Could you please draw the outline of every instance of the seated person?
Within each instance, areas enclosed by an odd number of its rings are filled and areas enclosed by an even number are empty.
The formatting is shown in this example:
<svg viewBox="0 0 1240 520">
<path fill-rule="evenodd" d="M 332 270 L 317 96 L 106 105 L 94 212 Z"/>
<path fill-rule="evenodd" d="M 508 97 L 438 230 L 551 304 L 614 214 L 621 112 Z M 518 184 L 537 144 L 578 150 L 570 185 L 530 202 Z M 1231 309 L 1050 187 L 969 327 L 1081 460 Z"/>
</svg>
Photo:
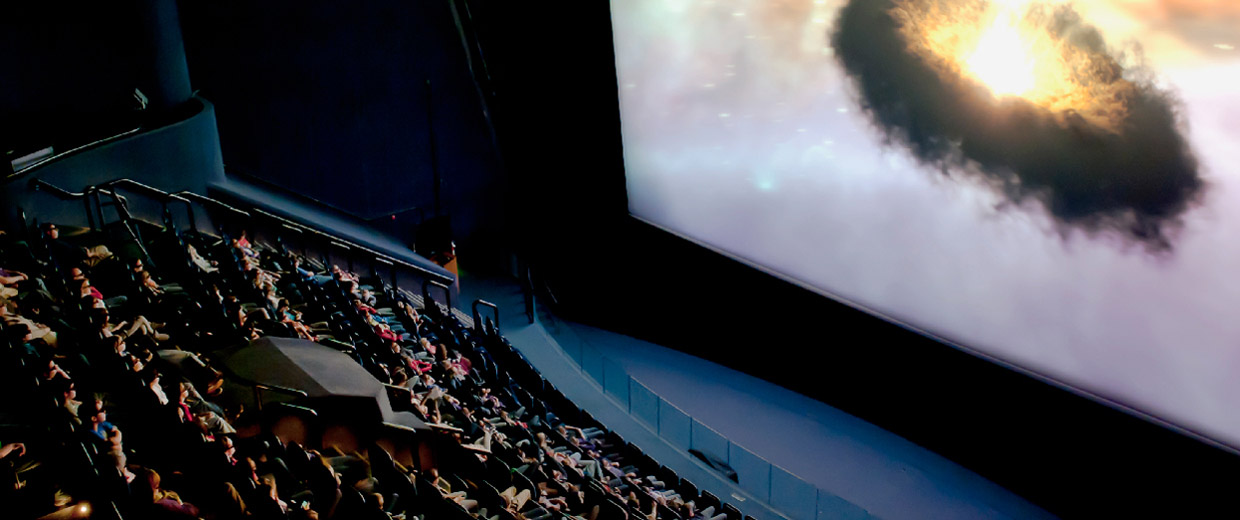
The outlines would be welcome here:
<svg viewBox="0 0 1240 520">
<path fill-rule="evenodd" d="M 109 298 L 105 298 L 101 292 L 91 284 L 89 279 L 84 276 L 76 280 L 79 298 L 94 298 L 103 301 L 104 305 L 110 307 L 116 307 L 121 306 L 128 302 L 128 298 L 124 295 L 120 295 Z M 71 272 L 77 272 L 78 268 L 74 268 Z M 71 283 L 69 287 L 74 287 Z"/>
<path fill-rule="evenodd" d="M 150 291 L 157 295 L 167 293 L 173 293 L 182 292 L 183 290 L 178 284 L 160 284 L 153 274 L 146 270 L 141 258 L 135 258 L 130 263 L 129 275 L 133 284 L 140 290 Z"/>
<path fill-rule="evenodd" d="M 212 435 L 222 435 L 235 433 L 235 429 L 221 415 L 216 413 L 214 405 L 199 398 L 196 402 L 193 397 L 196 393 L 189 382 L 182 381 L 178 385 L 178 397 L 175 405 L 178 411 L 178 415 L 183 422 L 193 422 L 200 419 Z"/>
<path fill-rule="evenodd" d="M 25 281 L 29 280 L 29 277 L 21 272 L 0 268 L 0 298 L 7 299 L 16 297 L 19 293 L 18 284 Z"/>
<path fill-rule="evenodd" d="M 79 407 L 79 417 L 82 424 L 95 440 L 105 449 L 101 451 L 123 451 L 121 431 L 111 423 L 107 421 L 106 412 L 101 403 L 97 401 L 93 403 L 86 403 Z"/>
<path fill-rule="evenodd" d="M 56 332 L 46 325 L 36 322 L 18 314 L 19 304 L 15 301 L 10 300 L 6 301 L 0 301 L 0 318 L 6 327 L 11 327 L 21 325 L 26 327 L 31 338 L 25 341 L 38 340 L 55 349 L 58 344 L 58 337 Z"/>
<path fill-rule="evenodd" d="M 186 251 L 190 259 L 192 264 L 204 273 L 210 274 L 218 271 L 218 264 L 214 261 L 209 261 L 201 255 L 193 245 L 186 243 Z"/>
<path fill-rule="evenodd" d="M 132 323 L 125 321 L 110 323 L 110 313 L 107 308 L 102 308 L 94 308 L 89 311 L 90 320 L 99 338 L 107 338 L 119 335 L 122 339 L 139 334 L 145 335 L 157 341 L 161 342 L 169 340 L 169 336 L 158 331 L 164 324 L 153 323 L 142 316 L 135 317 Z"/>
<path fill-rule="evenodd" d="M 42 224 L 44 242 L 47 247 L 47 251 L 52 260 L 59 266 L 59 273 L 73 266 L 79 265 L 87 260 L 87 253 L 84 248 L 69 243 L 61 239 L 58 227 L 50 222 Z"/>
<path fill-rule="evenodd" d="M 292 309 L 288 299 L 278 299 L 276 306 L 276 312 L 280 322 L 290 325 L 302 339 L 313 340 L 317 340 L 317 338 L 312 332 L 309 327 L 302 322 L 302 314 L 298 311 Z M 271 293 L 274 295 L 274 288 Z"/>
<path fill-rule="evenodd" d="M 452 491 L 451 484 L 445 479 L 440 476 L 437 468 L 431 468 L 429 474 L 432 485 L 438 489 L 443 497 L 452 500 L 463 507 L 468 511 L 472 511 L 478 508 L 478 501 L 466 497 L 465 491 Z"/>
<path fill-rule="evenodd" d="M 141 518 L 178 518 L 195 519 L 199 517 L 199 510 L 194 505 L 184 502 L 176 492 L 162 489 L 160 475 L 154 470 L 144 467 L 134 481 L 133 492 Z"/>
</svg>

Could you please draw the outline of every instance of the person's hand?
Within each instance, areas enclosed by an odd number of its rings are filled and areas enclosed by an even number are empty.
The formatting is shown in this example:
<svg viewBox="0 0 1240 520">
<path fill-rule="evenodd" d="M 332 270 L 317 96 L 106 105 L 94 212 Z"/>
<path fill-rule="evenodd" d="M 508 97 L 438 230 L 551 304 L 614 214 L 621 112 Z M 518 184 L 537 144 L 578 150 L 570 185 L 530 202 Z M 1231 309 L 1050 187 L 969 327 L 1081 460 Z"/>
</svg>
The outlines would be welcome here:
<svg viewBox="0 0 1240 520">
<path fill-rule="evenodd" d="M 25 447 L 23 443 L 11 443 L 0 446 L 0 458 L 8 456 L 11 452 L 16 451 L 19 457 L 25 455 Z"/>
</svg>

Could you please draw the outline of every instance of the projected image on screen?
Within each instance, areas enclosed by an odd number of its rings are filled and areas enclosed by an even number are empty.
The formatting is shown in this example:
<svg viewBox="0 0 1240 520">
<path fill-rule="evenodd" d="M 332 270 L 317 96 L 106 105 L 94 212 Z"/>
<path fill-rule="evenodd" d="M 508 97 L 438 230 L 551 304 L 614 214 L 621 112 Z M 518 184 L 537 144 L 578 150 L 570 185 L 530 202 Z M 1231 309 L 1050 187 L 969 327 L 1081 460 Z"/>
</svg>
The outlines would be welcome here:
<svg viewBox="0 0 1240 520">
<path fill-rule="evenodd" d="M 841 0 L 759 1 L 630 0 L 612 3 L 630 208 L 636 216 L 769 268 L 819 290 L 964 346 L 1235 446 L 1240 446 L 1240 412 L 1232 405 L 1240 385 L 1240 242 L 1240 3 L 1220 0 Z"/>
</svg>

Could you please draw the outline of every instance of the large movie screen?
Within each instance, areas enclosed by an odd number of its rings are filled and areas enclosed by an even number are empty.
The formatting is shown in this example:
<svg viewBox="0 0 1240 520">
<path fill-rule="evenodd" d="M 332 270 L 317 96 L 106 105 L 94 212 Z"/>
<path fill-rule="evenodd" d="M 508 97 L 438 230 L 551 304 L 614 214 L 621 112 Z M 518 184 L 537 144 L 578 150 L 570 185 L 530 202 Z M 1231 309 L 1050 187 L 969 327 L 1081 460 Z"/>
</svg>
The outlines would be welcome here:
<svg viewBox="0 0 1240 520">
<path fill-rule="evenodd" d="M 1240 442 L 1240 213 L 1240 2 L 1228 0 L 623 0 L 612 4 L 630 211 L 633 215 L 775 271 L 813 288 L 970 349 L 1235 447 Z"/>
</svg>

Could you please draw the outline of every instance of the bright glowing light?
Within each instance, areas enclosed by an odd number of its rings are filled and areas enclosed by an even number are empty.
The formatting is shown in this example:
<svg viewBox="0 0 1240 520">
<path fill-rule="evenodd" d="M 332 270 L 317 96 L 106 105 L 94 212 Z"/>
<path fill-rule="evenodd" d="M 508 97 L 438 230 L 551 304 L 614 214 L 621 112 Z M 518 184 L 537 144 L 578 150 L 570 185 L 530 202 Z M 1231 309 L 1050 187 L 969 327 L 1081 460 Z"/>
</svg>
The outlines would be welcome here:
<svg viewBox="0 0 1240 520">
<path fill-rule="evenodd" d="M 1017 14 L 1009 11 L 997 13 L 993 21 L 978 40 L 976 48 L 972 54 L 965 62 L 968 72 L 990 88 L 996 96 L 1025 96 L 1036 88 L 1035 66 L 1022 37 Z"/>
<path fill-rule="evenodd" d="M 931 65 L 949 81 L 971 81 L 986 88 L 995 99 L 1020 98 L 1066 118 L 1084 121 L 1106 130 L 1117 131 L 1127 112 L 1126 100 L 1133 85 L 1123 77 L 1120 66 L 1103 50 L 1079 47 L 1060 34 L 1055 17 L 1056 9 L 1069 0 L 963 0 L 952 2 L 925 0 L 895 0 L 896 7 L 892 11 L 910 50 Z"/>
</svg>

